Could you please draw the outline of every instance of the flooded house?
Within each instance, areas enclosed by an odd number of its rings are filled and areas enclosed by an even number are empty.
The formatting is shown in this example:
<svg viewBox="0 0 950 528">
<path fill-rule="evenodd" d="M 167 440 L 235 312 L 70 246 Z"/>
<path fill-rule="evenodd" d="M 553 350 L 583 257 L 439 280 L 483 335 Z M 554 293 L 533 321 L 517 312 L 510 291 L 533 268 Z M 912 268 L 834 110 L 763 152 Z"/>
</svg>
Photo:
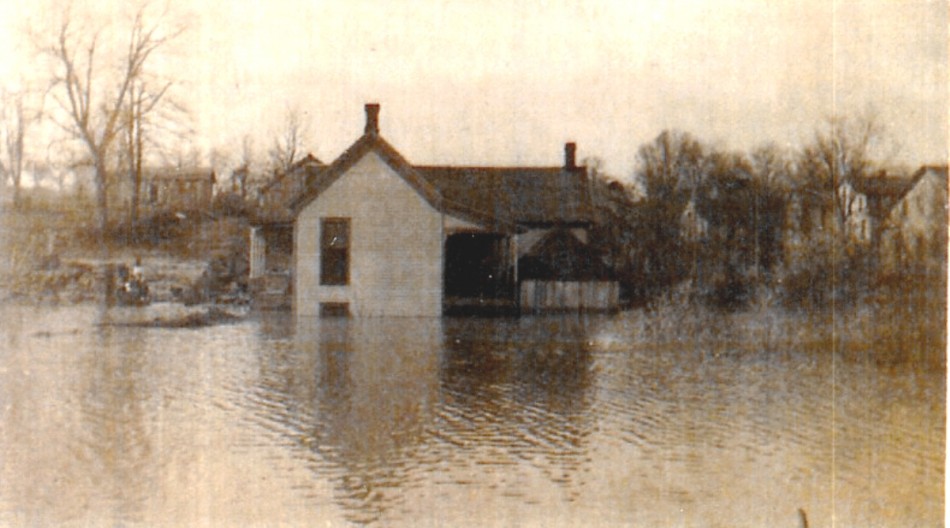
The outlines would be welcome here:
<svg viewBox="0 0 950 528">
<path fill-rule="evenodd" d="M 260 189 L 257 199 L 258 205 L 251 219 L 250 236 L 251 255 L 249 284 L 257 306 L 264 308 L 290 308 L 290 294 L 292 290 L 293 226 L 293 213 L 290 206 L 294 199 L 303 193 L 308 183 L 312 183 L 317 176 L 328 167 L 313 155 L 309 154 L 295 162 L 286 170 L 274 175 L 272 179 Z"/>
<path fill-rule="evenodd" d="M 577 165 L 575 144 L 565 144 L 563 164 L 549 167 L 482 167 L 413 165 L 379 134 L 379 105 L 367 104 L 364 134 L 329 166 L 312 165 L 303 171 L 304 189 L 289 203 L 287 218 L 255 222 L 251 237 L 251 276 L 257 284 L 266 284 L 274 274 L 268 243 L 279 239 L 274 233 L 284 228 L 284 244 L 292 247 L 285 272 L 294 309 L 302 315 L 433 316 L 466 311 L 514 313 L 520 311 L 577 310 L 612 310 L 619 305 L 619 288 L 603 258 L 588 242 L 589 231 L 595 219 L 589 181 L 584 168 Z"/>
</svg>

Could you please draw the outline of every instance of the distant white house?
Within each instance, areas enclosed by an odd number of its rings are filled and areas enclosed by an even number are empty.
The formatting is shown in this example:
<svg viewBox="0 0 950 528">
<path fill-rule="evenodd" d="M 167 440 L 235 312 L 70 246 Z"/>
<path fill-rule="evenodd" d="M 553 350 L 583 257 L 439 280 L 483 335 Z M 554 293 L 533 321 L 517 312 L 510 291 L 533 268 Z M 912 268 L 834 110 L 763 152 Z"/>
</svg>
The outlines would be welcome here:
<svg viewBox="0 0 950 528">
<path fill-rule="evenodd" d="M 691 199 L 686 205 L 680 216 L 680 225 L 681 233 L 684 239 L 690 242 L 699 242 L 704 240 L 708 237 L 709 231 L 709 221 L 697 212 L 696 199 Z"/>
<path fill-rule="evenodd" d="M 894 206 L 913 185 L 913 181 L 905 177 L 888 176 L 883 173 L 869 177 L 843 183 L 838 189 L 839 198 L 838 203 L 846 209 L 844 216 L 846 224 L 844 226 L 851 240 L 857 244 L 866 245 L 878 242 L 876 238 L 880 235 L 884 220 Z"/>
<path fill-rule="evenodd" d="M 948 166 L 924 166 L 915 173 L 907 190 L 890 210 L 884 221 L 881 240 L 881 261 L 886 271 L 895 271 L 917 266 L 933 269 L 940 269 L 946 266 L 947 251 L 948 203 Z"/>
</svg>

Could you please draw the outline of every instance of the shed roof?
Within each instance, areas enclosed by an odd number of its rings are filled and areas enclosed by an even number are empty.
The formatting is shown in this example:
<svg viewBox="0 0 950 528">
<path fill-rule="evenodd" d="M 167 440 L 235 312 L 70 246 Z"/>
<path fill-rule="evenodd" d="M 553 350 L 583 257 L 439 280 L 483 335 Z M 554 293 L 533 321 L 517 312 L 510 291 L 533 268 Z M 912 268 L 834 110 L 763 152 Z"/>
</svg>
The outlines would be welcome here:
<svg viewBox="0 0 950 528">
<path fill-rule="evenodd" d="M 519 276 L 524 279 L 557 280 L 608 280 L 614 277 L 614 272 L 604 261 L 602 254 L 589 245 L 579 240 L 568 229 L 553 229 L 534 245 L 528 253 L 519 260 Z"/>
</svg>

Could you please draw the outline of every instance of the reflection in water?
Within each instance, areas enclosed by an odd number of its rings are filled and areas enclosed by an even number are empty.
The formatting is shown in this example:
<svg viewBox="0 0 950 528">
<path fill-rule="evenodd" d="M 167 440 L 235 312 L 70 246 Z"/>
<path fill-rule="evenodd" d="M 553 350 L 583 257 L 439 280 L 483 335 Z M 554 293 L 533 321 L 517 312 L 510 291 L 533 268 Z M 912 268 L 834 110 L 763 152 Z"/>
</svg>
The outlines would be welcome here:
<svg viewBox="0 0 950 528">
<path fill-rule="evenodd" d="M 259 390 L 253 394 L 266 418 L 276 421 L 288 437 L 321 459 L 320 471 L 325 471 L 324 463 L 331 463 L 338 498 L 351 521 L 366 522 L 377 519 L 380 512 L 398 500 L 398 490 L 411 481 L 406 472 L 418 455 L 419 445 L 425 441 L 425 432 L 431 421 L 437 396 L 438 354 L 441 326 L 440 319 L 397 320 L 393 319 L 358 320 L 301 318 L 296 321 L 294 346 L 275 350 L 262 358 Z"/>
<path fill-rule="evenodd" d="M 452 319 L 446 321 L 442 378 L 444 399 L 437 431 L 440 439 L 458 448 L 452 455 L 459 457 L 472 457 L 480 466 L 501 467 L 527 462 L 539 467 L 548 479 L 559 484 L 569 484 L 583 459 L 583 441 L 592 427 L 589 411 L 590 359 L 587 319 L 573 317 L 509 319 L 507 320 Z M 506 493 L 520 497 L 524 492 L 513 486 Z M 572 500 L 575 494 L 569 493 L 568 500 Z"/>
<path fill-rule="evenodd" d="M 903 371 L 843 360 L 816 350 L 708 352 L 638 342 L 628 313 L 613 317 L 528 317 L 517 319 L 295 319 L 285 314 L 263 314 L 233 325 L 181 330 L 97 326 L 105 318 L 126 316 L 117 309 L 101 313 L 90 307 L 44 308 L 0 306 L 0 525 L 256 525 L 493 526 L 498 525 L 795 526 L 802 507 L 812 525 L 938 525 L 943 516 L 944 380 L 942 373 L 908 367 Z"/>
<path fill-rule="evenodd" d="M 101 497 L 122 497 L 122 501 L 102 506 L 105 510 L 113 509 L 113 516 L 124 521 L 141 522 L 140 514 L 152 485 L 156 461 L 152 459 L 153 451 L 144 408 L 155 391 L 149 385 L 151 380 L 143 375 L 148 369 L 141 339 L 133 332 L 119 344 L 112 328 L 104 327 L 95 332 L 93 340 L 96 346 L 78 360 L 76 376 L 78 403 L 81 419 L 81 429 L 75 432 L 73 454 L 77 463 L 74 468 L 91 485 L 79 486 L 81 490 L 97 490 Z M 89 502 L 98 499 L 88 496 Z"/>
<path fill-rule="evenodd" d="M 363 523 L 382 519 L 387 511 L 406 507 L 405 490 L 418 484 L 420 476 L 435 472 L 452 485 L 474 485 L 470 464 L 484 471 L 526 463 L 535 466 L 553 483 L 565 485 L 579 469 L 583 456 L 582 443 L 590 428 L 585 391 L 590 382 L 590 359 L 585 324 L 581 319 L 495 320 L 461 319 L 325 319 L 298 317 L 292 345 L 272 348 L 261 357 L 259 380 L 249 403 L 272 426 L 310 455 L 319 475 L 333 474 L 338 504 L 342 505 L 349 521 Z M 512 484 L 510 491 L 512 498 L 523 494 Z"/>
</svg>

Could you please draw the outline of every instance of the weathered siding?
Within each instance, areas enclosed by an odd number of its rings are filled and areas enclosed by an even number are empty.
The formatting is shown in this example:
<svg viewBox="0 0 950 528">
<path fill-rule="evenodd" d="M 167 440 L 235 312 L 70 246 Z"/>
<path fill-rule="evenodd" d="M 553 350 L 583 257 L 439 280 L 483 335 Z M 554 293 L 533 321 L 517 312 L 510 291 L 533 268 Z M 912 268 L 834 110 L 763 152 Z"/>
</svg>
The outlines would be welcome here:
<svg viewBox="0 0 950 528">
<path fill-rule="evenodd" d="M 361 316 L 441 316 L 442 293 L 443 231 L 442 214 L 431 206 L 404 180 L 373 152 L 363 157 L 344 175 L 299 212 L 295 224 L 294 236 L 296 285 L 294 302 L 296 311 L 302 315 L 318 315 L 320 303 L 348 303 L 350 314 Z M 342 217 L 351 219 L 349 284 L 344 286 L 320 286 L 320 220 L 327 217 Z"/>
<path fill-rule="evenodd" d="M 616 281 L 549 281 L 527 280 L 521 283 L 520 292 L 521 312 L 568 311 L 574 310 L 583 311 L 609 311 L 619 308 L 619 287 Z"/>
</svg>

